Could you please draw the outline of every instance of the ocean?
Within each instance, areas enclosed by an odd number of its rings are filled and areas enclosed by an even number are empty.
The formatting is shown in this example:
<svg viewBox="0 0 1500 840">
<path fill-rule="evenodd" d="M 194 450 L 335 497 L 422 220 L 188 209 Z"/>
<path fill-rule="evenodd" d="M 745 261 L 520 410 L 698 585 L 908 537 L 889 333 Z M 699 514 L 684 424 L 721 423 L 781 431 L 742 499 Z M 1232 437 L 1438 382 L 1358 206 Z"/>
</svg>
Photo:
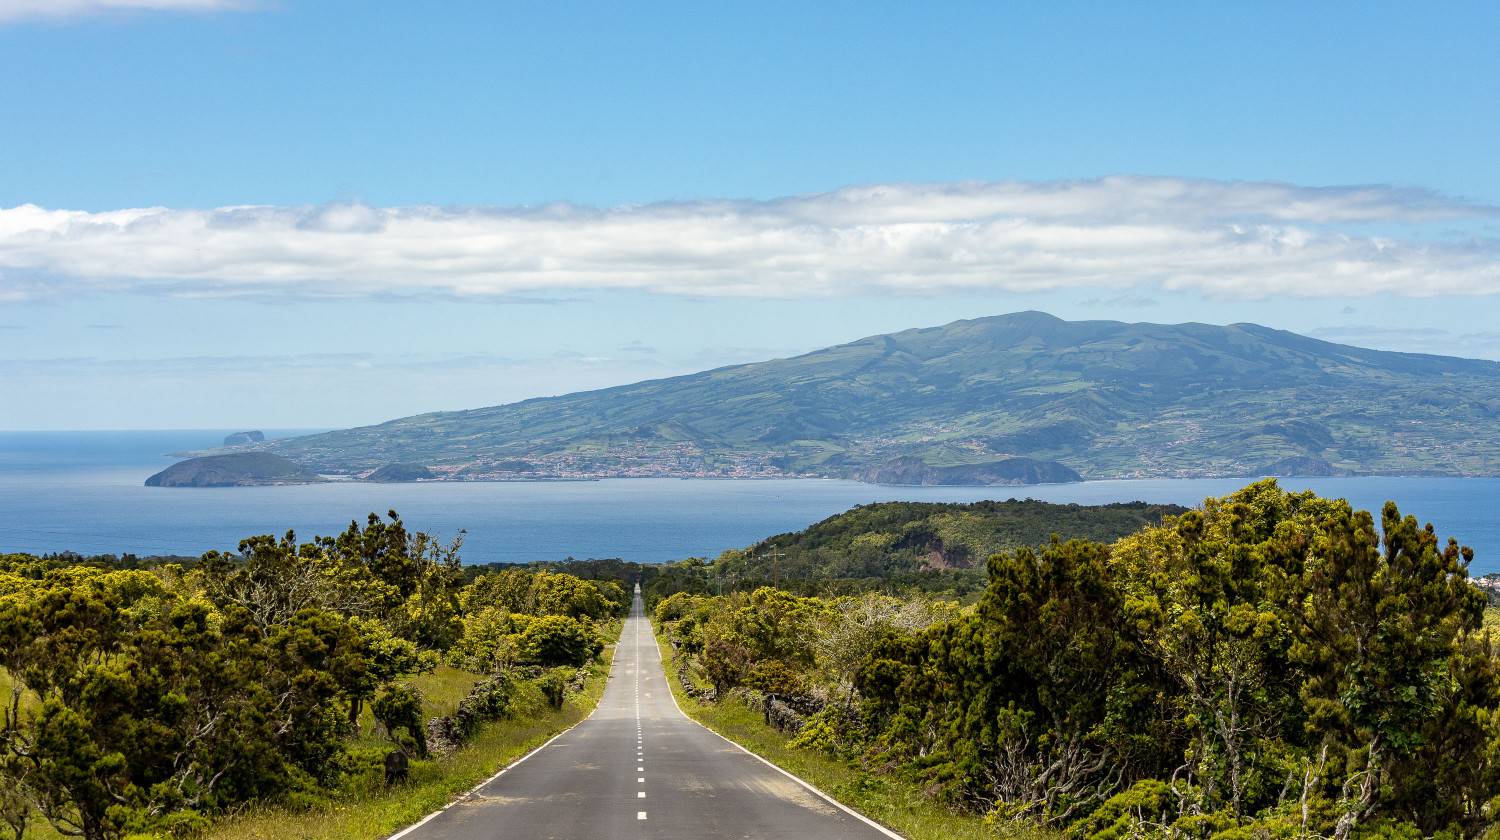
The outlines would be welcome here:
<svg viewBox="0 0 1500 840">
<path fill-rule="evenodd" d="M 774 535 L 800 529 L 859 504 L 896 500 L 961 502 L 1028 497 L 1053 502 L 1092 504 L 1133 500 L 1191 505 L 1242 487 L 1249 479 L 1107 481 L 1016 487 L 888 487 L 836 480 L 738 480 L 620 479 L 579 482 L 493 482 L 380 485 L 346 482 L 301 486 L 204 489 L 168 489 L 143 487 L 144 479 L 174 462 L 166 453 L 217 446 L 231 430 L 127 432 L 0 432 L 0 552 L 55 552 L 199 555 L 211 549 L 232 550 L 246 537 L 295 530 L 300 540 L 338 533 L 371 512 L 397 511 L 409 527 L 450 539 L 465 530 L 462 556 L 467 564 L 612 557 L 651 563 L 712 556 Z M 1387 499 L 1435 527 L 1441 540 L 1452 536 L 1476 551 L 1471 575 L 1500 572 L 1499 479 L 1401 478 L 1281 478 L 1286 489 L 1308 489 L 1377 512 Z M 281 437 L 309 430 L 267 430 L 268 437 Z"/>
</svg>

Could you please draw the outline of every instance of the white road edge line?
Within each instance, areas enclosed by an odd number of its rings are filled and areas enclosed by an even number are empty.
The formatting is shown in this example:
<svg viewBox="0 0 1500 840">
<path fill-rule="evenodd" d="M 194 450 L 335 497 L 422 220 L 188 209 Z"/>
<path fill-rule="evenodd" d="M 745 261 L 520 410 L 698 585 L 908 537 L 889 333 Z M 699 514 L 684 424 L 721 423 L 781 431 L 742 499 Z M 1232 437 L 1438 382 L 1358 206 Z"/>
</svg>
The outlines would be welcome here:
<svg viewBox="0 0 1500 840">
<path fill-rule="evenodd" d="M 606 674 L 606 682 L 600 694 L 599 700 L 588 716 L 554 736 L 544 743 L 502 768 L 490 777 L 484 780 L 435 811 L 428 814 L 417 822 L 395 833 L 383 838 L 383 840 L 399 840 L 446 811 L 542 750 L 583 722 L 591 718 L 602 704 L 613 670 L 613 659 L 610 672 Z"/>
<path fill-rule="evenodd" d="M 490 783 L 527 759 L 533 756 L 578 725 L 572 726 L 535 748 L 467 791 L 452 800 L 437 810 L 429 814 L 419 821 L 396 833 L 388 836 L 383 840 L 397 840 L 414 831 Z"/>
<path fill-rule="evenodd" d="M 683 712 L 676 699 L 675 691 L 670 690 L 670 684 L 668 693 L 680 714 L 691 723 L 718 737 L 779 773 L 794 781 L 810 792 L 825 800 L 830 804 L 870 826 L 893 840 L 909 840 L 902 835 L 845 805 L 806 781 L 759 755 L 749 750 L 740 744 L 703 725 Z M 656 646 L 660 652 L 660 644 Z"/>
</svg>

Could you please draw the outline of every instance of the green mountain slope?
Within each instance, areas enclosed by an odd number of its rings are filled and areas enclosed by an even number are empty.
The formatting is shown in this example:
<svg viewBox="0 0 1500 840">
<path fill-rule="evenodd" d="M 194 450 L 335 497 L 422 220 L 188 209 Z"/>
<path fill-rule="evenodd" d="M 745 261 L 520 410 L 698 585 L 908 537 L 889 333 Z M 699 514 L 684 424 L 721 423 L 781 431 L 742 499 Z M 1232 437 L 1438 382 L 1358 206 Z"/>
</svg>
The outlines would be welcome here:
<svg viewBox="0 0 1500 840">
<path fill-rule="evenodd" d="M 885 502 L 856 507 L 799 531 L 770 537 L 743 550 L 726 552 L 714 562 L 720 571 L 748 579 L 805 579 L 848 577 L 882 577 L 931 570 L 976 569 L 982 572 L 989 556 L 1023 547 L 1045 547 L 1054 533 L 1064 540 L 1079 539 L 1108 543 L 1188 511 L 1186 507 L 1135 502 L 1100 505 L 1059 504 L 1016 499 L 968 503 Z"/>
<path fill-rule="evenodd" d="M 263 452 L 237 452 L 228 454 L 203 456 L 176 463 L 146 479 L 145 486 L 160 487 L 222 487 L 317 483 L 327 480 L 286 458 Z"/>
<path fill-rule="evenodd" d="M 898 481 L 991 483 L 1066 480 L 1070 469 L 1085 478 L 1238 476 L 1269 473 L 1494 475 L 1500 472 L 1500 363 L 1379 351 L 1335 344 L 1250 324 L 1131 324 L 1109 321 L 1068 322 L 1035 311 L 876 336 L 796 357 L 503 406 L 413 416 L 377 425 L 257 445 L 326 472 L 362 473 L 391 462 L 421 463 L 450 478 L 529 478 L 625 475 L 809 475 Z M 1041 467 L 1020 470 L 1015 458 L 1033 459 Z"/>
</svg>

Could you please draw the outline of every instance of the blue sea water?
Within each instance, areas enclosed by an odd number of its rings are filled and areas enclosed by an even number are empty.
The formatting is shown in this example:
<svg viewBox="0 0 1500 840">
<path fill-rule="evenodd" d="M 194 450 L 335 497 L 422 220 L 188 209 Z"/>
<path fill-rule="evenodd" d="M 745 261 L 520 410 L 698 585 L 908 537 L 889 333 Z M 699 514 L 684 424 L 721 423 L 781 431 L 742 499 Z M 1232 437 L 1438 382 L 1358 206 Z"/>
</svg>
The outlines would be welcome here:
<svg viewBox="0 0 1500 840">
<path fill-rule="evenodd" d="M 212 549 L 234 549 L 244 537 L 295 530 L 300 539 L 337 533 L 371 512 L 398 511 L 410 527 L 449 538 L 466 529 L 462 558 L 471 564 L 611 556 L 642 562 L 669 562 L 691 556 L 710 557 L 779 533 L 797 530 L 858 504 L 897 500 L 961 502 L 1015 497 L 1088 504 L 1135 500 L 1192 505 L 1243 486 L 1246 479 L 1107 481 L 1024 487 L 889 487 L 834 480 L 744 480 L 617 479 L 593 482 L 364 484 L 351 482 L 301 486 L 204 489 L 168 489 L 143 487 L 144 479 L 175 461 L 167 453 L 218 445 L 230 430 L 207 431 L 0 433 L 0 552 L 75 552 L 197 555 Z M 1283 478 L 1284 487 L 1348 499 L 1357 507 L 1377 511 L 1388 498 L 1424 523 L 1432 521 L 1442 539 L 1452 536 L 1477 552 L 1470 574 L 1500 573 L 1499 479 L 1393 478 Z M 267 432 L 272 438 L 298 432 Z"/>
</svg>

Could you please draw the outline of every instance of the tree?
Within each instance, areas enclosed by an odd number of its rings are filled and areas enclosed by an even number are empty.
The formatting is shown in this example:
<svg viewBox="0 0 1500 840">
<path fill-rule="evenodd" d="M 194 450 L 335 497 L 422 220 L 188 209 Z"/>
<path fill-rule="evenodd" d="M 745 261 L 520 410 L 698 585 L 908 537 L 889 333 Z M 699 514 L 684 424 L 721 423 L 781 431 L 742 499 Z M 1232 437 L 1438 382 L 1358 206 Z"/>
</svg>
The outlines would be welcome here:
<svg viewBox="0 0 1500 840">
<path fill-rule="evenodd" d="M 747 672 L 753 659 L 749 650 L 722 638 L 716 638 L 707 644 L 700 656 L 700 663 L 705 675 L 714 686 L 718 696 L 723 697 L 728 690 L 736 686 Z"/>
<path fill-rule="evenodd" d="M 343 751 L 341 716 L 333 703 L 342 686 L 361 680 L 367 667 L 358 635 L 335 615 L 307 609 L 265 635 L 244 608 L 231 606 L 216 616 L 201 602 L 176 602 L 166 615 L 154 614 L 139 624 L 102 588 L 58 585 L 25 602 L 8 599 L 0 609 L 1 664 L 41 701 L 38 709 L 24 712 L 16 701 L 5 712 L 0 770 L 5 786 L 63 834 L 97 840 L 144 829 L 197 824 L 200 812 L 295 787 L 303 779 L 331 782 Z"/>
<path fill-rule="evenodd" d="M 425 727 L 422 720 L 422 696 L 413 686 L 391 684 L 372 705 L 372 713 L 385 728 L 389 738 L 400 747 L 413 746 L 420 757 L 428 756 Z M 408 735 L 403 739 L 396 734 L 403 728 Z"/>
<path fill-rule="evenodd" d="M 807 643 L 813 649 L 816 661 L 831 679 L 835 687 L 853 693 L 854 676 L 861 663 L 878 640 L 890 633 L 913 635 L 939 622 L 957 617 L 957 605 L 944 602 L 936 602 L 923 598 L 900 599 L 876 593 L 867 593 L 857 598 L 847 597 L 834 601 L 831 609 L 820 612 L 807 626 Z"/>
<path fill-rule="evenodd" d="M 1487 599 L 1467 583 L 1466 569 L 1473 553 L 1451 541 L 1442 551 L 1431 527 L 1421 528 L 1414 517 L 1402 517 L 1394 503 L 1387 503 L 1382 512 L 1383 540 L 1376 537 L 1372 516 L 1341 501 L 1319 520 L 1309 546 L 1307 567 L 1297 601 L 1298 639 L 1291 655 L 1307 675 L 1301 692 L 1313 725 L 1336 736 L 1349 757 L 1342 799 L 1349 803 L 1335 826 L 1335 838 L 1345 840 L 1362 820 L 1373 813 L 1394 767 L 1432 747 L 1430 721 L 1443 705 L 1442 690 L 1464 634 L 1477 631 Z M 1419 814 L 1427 809 L 1421 801 L 1413 804 Z"/>
<path fill-rule="evenodd" d="M 532 619 L 528 616 L 514 614 L 502 607 L 485 607 L 465 615 L 462 635 L 447 652 L 449 665 L 477 672 L 485 672 L 507 668 L 513 664 L 520 653 L 521 633 Z"/>
<path fill-rule="evenodd" d="M 565 665 L 576 667 L 581 666 L 602 649 L 602 645 L 589 624 L 563 616 L 547 615 L 529 622 L 521 635 L 520 648 L 522 658 L 547 667 Z"/>
<path fill-rule="evenodd" d="M 1132 695 L 1124 685 L 1139 654 L 1135 643 L 1126 632 L 1120 594 L 1113 584 L 1108 547 L 1075 540 L 1063 544 L 1055 536 L 1040 556 L 1028 548 L 989 559 L 991 582 L 976 612 L 982 623 L 984 667 L 992 686 L 977 694 L 966 717 L 970 736 L 990 789 L 1010 817 L 1028 816 L 1047 822 L 1064 822 L 1114 794 L 1127 765 L 1109 723 L 1128 721 Z"/>
<path fill-rule="evenodd" d="M 1202 511 L 1189 511 L 1161 528 L 1147 528 L 1118 542 L 1113 550 L 1127 596 L 1126 612 L 1142 630 L 1147 651 L 1187 699 L 1190 712 L 1183 721 L 1194 737 L 1185 762 L 1173 775 L 1172 786 L 1182 807 L 1197 814 L 1215 812 L 1226 800 L 1236 822 L 1242 822 L 1251 806 L 1259 809 L 1293 768 L 1285 764 L 1287 736 L 1299 742 L 1296 688 L 1288 658 L 1292 632 L 1284 609 L 1290 568 L 1300 568 L 1302 561 L 1278 550 L 1277 532 L 1283 541 L 1326 504 L 1309 493 L 1285 494 L 1271 481 L 1252 485 L 1224 499 L 1207 499 Z"/>
<path fill-rule="evenodd" d="M 241 541 L 238 555 L 210 552 L 202 557 L 196 570 L 210 598 L 221 608 L 233 604 L 244 608 L 260 627 L 269 627 L 284 624 L 301 611 L 310 608 L 331 611 L 347 616 L 378 616 L 393 599 L 394 589 L 382 581 L 374 580 L 332 557 L 317 543 L 297 544 L 294 531 L 289 531 L 279 540 L 266 534 Z"/>
<path fill-rule="evenodd" d="M 389 523 L 370 513 L 364 528 L 354 521 L 342 535 L 318 539 L 320 548 L 341 567 L 359 572 L 355 578 L 377 582 L 383 595 L 380 606 L 382 618 L 398 636 L 415 641 L 422 649 L 444 649 L 461 633 L 460 607 L 457 596 L 465 580 L 460 554 L 464 531 L 446 545 L 425 532 L 408 533 L 398 514 L 388 510 Z"/>
<path fill-rule="evenodd" d="M 358 634 L 367 666 L 362 673 L 348 675 L 342 692 L 348 704 L 348 720 L 351 726 L 356 726 L 365 701 L 371 698 L 379 687 L 411 674 L 433 670 L 437 661 L 419 651 L 415 642 L 393 635 L 384 624 L 376 620 L 349 618 L 349 626 Z"/>
</svg>

